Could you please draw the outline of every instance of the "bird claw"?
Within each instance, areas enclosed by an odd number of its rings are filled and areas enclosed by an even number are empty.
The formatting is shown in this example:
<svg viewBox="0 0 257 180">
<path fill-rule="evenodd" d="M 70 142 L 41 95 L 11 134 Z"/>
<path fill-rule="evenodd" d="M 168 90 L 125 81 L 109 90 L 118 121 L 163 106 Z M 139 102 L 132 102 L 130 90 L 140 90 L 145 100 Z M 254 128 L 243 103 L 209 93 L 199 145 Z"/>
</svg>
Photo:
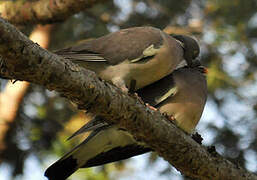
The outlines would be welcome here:
<svg viewBox="0 0 257 180">
<path fill-rule="evenodd" d="M 120 88 L 122 91 L 123 92 L 126 94 L 130 93 L 128 92 L 130 91 L 126 88 L 128 87 L 123 86 L 125 87 L 120 87 Z"/>
<path fill-rule="evenodd" d="M 150 103 L 145 103 L 146 106 L 150 109 L 154 111 L 155 111 L 159 110 L 157 109 L 149 104 Z"/>
<path fill-rule="evenodd" d="M 141 104 L 145 104 L 146 106 L 147 107 L 152 110 L 155 111 L 159 110 L 157 109 L 149 104 L 150 103 L 145 103 L 140 96 L 139 97 L 137 93 L 132 93 L 131 96 L 137 98 L 135 99 L 139 99 L 138 100 Z"/>
<path fill-rule="evenodd" d="M 176 120 L 174 116 L 173 115 L 169 115 L 171 116 L 168 116 L 168 119 L 172 121 L 175 121 Z"/>
<path fill-rule="evenodd" d="M 145 104 L 143 100 L 142 100 L 140 96 L 139 97 L 137 93 L 130 93 L 129 95 L 137 99 L 141 104 Z"/>
<path fill-rule="evenodd" d="M 191 135 L 192 139 L 194 139 L 197 143 L 201 145 L 203 140 L 203 139 L 200 134 L 196 132 L 196 133 Z"/>
</svg>

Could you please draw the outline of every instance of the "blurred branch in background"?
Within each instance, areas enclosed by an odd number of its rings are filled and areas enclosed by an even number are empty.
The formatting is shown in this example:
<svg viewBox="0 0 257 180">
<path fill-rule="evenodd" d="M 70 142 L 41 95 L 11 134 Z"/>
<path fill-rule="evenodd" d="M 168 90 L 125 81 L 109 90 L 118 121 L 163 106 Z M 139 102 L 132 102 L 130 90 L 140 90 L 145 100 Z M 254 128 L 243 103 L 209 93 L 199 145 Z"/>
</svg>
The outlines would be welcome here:
<svg viewBox="0 0 257 180">
<path fill-rule="evenodd" d="M 83 10 L 84 9 L 89 8 L 93 5 L 104 0 L 94 0 L 96 1 L 88 0 L 73 1 L 69 0 L 51 0 L 29 1 L 13 1 L 5 0 L 0 3 L 0 12 L 1 16 L 14 24 L 20 25 L 33 24 L 44 24 L 62 21 L 70 16 Z"/>
<path fill-rule="evenodd" d="M 6 147 L 6 141 L 9 141 L 6 138 L 7 133 L 9 129 L 10 129 L 14 122 L 19 106 L 21 103 L 28 87 L 29 87 L 29 83 L 27 82 L 18 82 L 12 83 L 14 82 L 9 81 L 4 90 L 0 94 L 0 163 L 2 160 L 2 153 L 9 147 Z"/>
<path fill-rule="evenodd" d="M 203 33 L 203 22 L 199 19 L 195 19 L 191 20 L 187 27 L 183 26 L 179 27 L 180 26 L 169 25 L 164 28 L 163 31 L 169 34 L 176 34 L 193 35 L 199 35 Z"/>
</svg>

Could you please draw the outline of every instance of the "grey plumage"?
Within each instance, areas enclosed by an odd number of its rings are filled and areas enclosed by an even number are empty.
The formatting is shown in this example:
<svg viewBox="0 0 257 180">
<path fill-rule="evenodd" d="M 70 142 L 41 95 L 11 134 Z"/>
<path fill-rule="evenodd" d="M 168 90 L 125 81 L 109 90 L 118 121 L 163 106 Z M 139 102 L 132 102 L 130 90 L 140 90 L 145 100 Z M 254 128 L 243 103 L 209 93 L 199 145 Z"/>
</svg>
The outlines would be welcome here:
<svg viewBox="0 0 257 180">
<path fill-rule="evenodd" d="M 55 163 L 48 168 L 45 174 L 50 180 L 61 179 L 65 179 L 79 168 L 85 168 L 99 165 L 124 159 L 151 151 L 151 149 L 145 144 L 137 141 L 126 131 L 114 125 L 110 125 L 105 122 L 103 118 L 99 116 L 81 128 L 74 136 L 92 129 L 92 133 L 86 140 L 76 147 Z M 160 111 L 174 117 L 176 122 L 179 127 L 190 134 L 197 124 L 200 118 L 206 101 L 207 91 L 206 79 L 204 73 L 204 69 L 201 67 L 196 67 L 190 68 L 187 67 L 179 69 L 162 79 L 137 91 L 138 95 L 146 102 L 160 110 Z"/>
<path fill-rule="evenodd" d="M 196 51 L 191 51 L 191 49 L 199 49 L 198 43 L 192 38 L 188 36 L 184 38 L 178 38 L 174 36 L 175 38 L 156 28 L 150 27 L 135 27 L 121 30 L 96 39 L 87 41 L 71 47 L 57 51 L 55 53 L 97 73 L 99 77 L 107 81 L 111 82 L 125 91 L 130 90 L 131 81 L 135 81 L 135 90 L 142 88 L 164 77 L 172 72 L 179 64 L 183 62 L 185 57 L 188 64 L 191 64 L 192 58 L 196 58 Z M 190 54 L 190 56 L 185 56 L 186 54 Z M 192 56 L 191 53 L 195 53 Z"/>
<path fill-rule="evenodd" d="M 184 55 L 183 55 L 185 60 L 187 61 L 187 65 L 190 67 L 192 67 L 194 64 L 194 59 L 195 59 L 199 56 L 200 50 L 200 48 L 197 41 L 191 37 L 186 35 L 172 35 L 172 37 L 176 39 L 181 43 L 184 50 Z"/>
</svg>

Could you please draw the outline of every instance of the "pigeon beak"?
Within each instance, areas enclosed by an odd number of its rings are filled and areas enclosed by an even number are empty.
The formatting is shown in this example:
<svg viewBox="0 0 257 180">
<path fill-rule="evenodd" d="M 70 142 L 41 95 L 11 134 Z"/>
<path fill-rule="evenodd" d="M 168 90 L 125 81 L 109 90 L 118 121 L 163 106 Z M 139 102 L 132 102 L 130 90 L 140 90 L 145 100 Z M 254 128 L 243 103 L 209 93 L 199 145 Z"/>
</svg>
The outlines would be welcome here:
<svg viewBox="0 0 257 180">
<path fill-rule="evenodd" d="M 204 74 L 208 74 L 208 69 L 205 67 L 203 67 L 203 72 Z"/>
<path fill-rule="evenodd" d="M 201 73 L 205 74 L 206 76 L 208 73 L 208 69 L 206 67 L 202 66 L 198 66 L 199 69 Z"/>
<path fill-rule="evenodd" d="M 202 73 L 206 75 L 208 74 L 208 69 L 206 67 L 202 66 L 200 66 L 201 70 Z"/>
</svg>

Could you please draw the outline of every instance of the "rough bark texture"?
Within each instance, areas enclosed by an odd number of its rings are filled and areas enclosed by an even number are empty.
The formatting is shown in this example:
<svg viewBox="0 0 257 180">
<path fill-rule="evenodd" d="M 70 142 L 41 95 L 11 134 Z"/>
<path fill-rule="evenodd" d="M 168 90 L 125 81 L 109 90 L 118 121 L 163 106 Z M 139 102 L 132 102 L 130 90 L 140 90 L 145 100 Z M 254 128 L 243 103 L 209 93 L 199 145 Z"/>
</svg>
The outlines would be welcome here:
<svg viewBox="0 0 257 180">
<path fill-rule="evenodd" d="M 14 1 L 16 2 L 8 1 L 0 2 L 0 13 L 2 17 L 15 24 L 25 25 L 26 24 L 36 24 L 40 23 L 43 24 L 57 22 L 63 20 L 72 15 L 83 10 L 90 7 L 94 4 L 104 0 L 41 0 L 32 2 L 24 1 Z"/>
<path fill-rule="evenodd" d="M 161 156 L 177 168 L 181 173 L 193 178 L 202 179 L 232 180 L 239 179 L 257 179 L 256 175 L 252 174 L 237 166 L 215 153 L 209 153 L 205 148 L 198 144 L 189 136 L 177 128 L 174 124 L 170 123 L 158 112 L 154 112 L 148 109 L 138 101 L 121 92 L 119 89 L 102 81 L 92 72 L 81 68 L 41 48 L 29 40 L 20 32 L 4 20 L 0 18 L 0 53 L 5 60 L 0 72 L 0 76 L 29 81 L 44 86 L 49 89 L 58 91 L 61 95 L 78 104 L 78 107 L 103 116 L 111 123 L 115 123 L 126 129 L 137 138 L 145 142 L 156 151 Z"/>
<path fill-rule="evenodd" d="M 7 135 L 13 125 L 19 108 L 25 94 L 30 84 L 29 83 L 24 81 L 22 82 L 17 82 L 13 84 L 10 80 L 6 86 L 4 91 L 0 93 L 0 147 L 0 163 L 1 161 L 3 156 L 1 155 L 6 152 L 7 146 L 8 137 Z M 52 25 L 48 25 L 44 26 L 38 25 L 32 32 L 29 38 L 34 42 L 40 44 L 43 48 L 47 48 L 49 43 L 50 37 L 50 33 Z"/>
</svg>

